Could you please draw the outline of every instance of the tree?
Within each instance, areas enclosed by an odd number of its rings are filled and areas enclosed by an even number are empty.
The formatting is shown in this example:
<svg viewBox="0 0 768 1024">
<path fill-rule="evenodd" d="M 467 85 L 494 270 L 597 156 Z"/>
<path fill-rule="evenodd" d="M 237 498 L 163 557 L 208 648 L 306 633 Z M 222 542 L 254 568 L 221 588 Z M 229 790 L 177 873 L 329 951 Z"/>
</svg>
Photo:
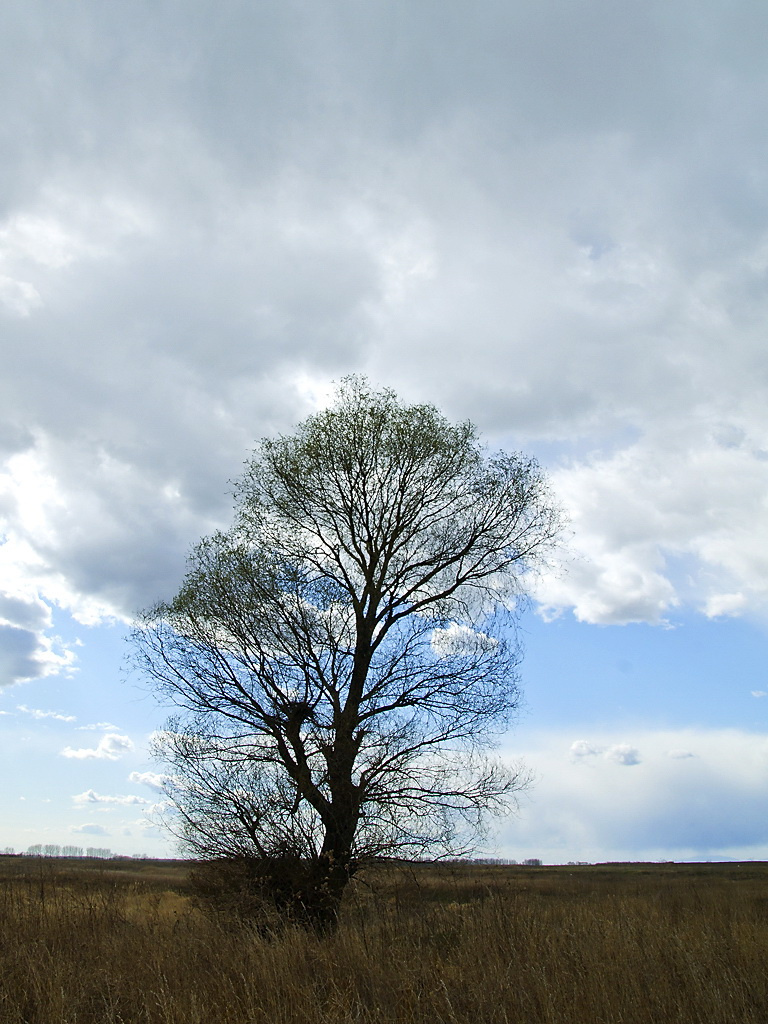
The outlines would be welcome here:
<svg viewBox="0 0 768 1024">
<path fill-rule="evenodd" d="M 359 862 L 373 856 L 458 852 L 468 848 L 488 813 L 501 810 L 526 781 L 526 773 L 489 758 L 486 750 L 517 709 L 520 651 L 512 621 L 530 571 L 540 563 L 561 525 L 537 462 L 519 455 L 487 453 L 470 423 L 450 424 L 432 405 L 404 405 L 391 390 L 374 391 L 361 377 L 345 378 L 331 407 L 310 417 L 291 435 L 261 441 L 237 486 L 234 526 L 204 539 L 194 548 L 179 594 L 144 613 L 133 634 L 142 671 L 180 710 L 157 743 L 169 769 L 165 791 L 174 808 L 169 825 L 195 856 L 243 858 L 317 924 L 333 923 L 346 884 Z M 289 884 L 274 866 L 290 862 L 302 868 Z"/>
</svg>

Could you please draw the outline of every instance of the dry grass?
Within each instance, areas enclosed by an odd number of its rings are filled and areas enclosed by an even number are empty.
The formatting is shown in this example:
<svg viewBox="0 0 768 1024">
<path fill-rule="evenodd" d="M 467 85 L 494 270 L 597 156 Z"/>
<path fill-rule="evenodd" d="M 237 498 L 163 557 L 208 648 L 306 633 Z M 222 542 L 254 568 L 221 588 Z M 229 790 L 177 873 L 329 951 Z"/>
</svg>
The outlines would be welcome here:
<svg viewBox="0 0 768 1024">
<path fill-rule="evenodd" d="M 338 933 L 325 940 L 293 928 L 267 939 L 240 922 L 208 918 L 191 904 L 182 865 L 135 862 L 122 865 L 0 858 L 0 1023 L 7 1024 L 332 1024 L 395 1022 L 492 1024 L 764 1024 L 768 1019 L 768 864 L 551 868 L 392 867 L 376 870 L 354 884 Z"/>
</svg>

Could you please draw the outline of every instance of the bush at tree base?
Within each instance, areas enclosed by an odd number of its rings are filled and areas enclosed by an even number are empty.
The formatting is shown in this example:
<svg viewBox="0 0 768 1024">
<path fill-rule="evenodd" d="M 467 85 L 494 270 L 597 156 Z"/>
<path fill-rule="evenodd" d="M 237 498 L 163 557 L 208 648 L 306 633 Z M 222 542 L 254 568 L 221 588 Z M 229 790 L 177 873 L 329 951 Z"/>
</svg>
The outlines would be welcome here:
<svg viewBox="0 0 768 1024">
<path fill-rule="evenodd" d="M 205 911 L 219 915 L 232 916 L 252 924 L 265 934 L 277 931 L 287 923 L 295 923 L 322 931 L 334 923 L 338 907 L 337 900 L 324 884 L 325 870 L 318 862 L 287 854 L 264 858 L 243 856 L 223 858 L 200 862 L 189 876 L 196 903 Z"/>
</svg>

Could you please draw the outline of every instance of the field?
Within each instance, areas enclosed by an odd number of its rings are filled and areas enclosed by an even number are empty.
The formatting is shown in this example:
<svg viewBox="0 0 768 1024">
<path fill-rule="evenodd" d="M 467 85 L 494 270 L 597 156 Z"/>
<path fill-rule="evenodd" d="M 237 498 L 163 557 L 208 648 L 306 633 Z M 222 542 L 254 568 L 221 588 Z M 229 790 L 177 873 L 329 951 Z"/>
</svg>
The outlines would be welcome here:
<svg viewBox="0 0 768 1024">
<path fill-rule="evenodd" d="M 354 882 L 337 934 L 323 939 L 291 927 L 267 938 L 238 920 L 206 916 L 196 907 L 188 889 L 187 866 L 178 862 L 84 861 L 0 857 L 0 1024 L 379 1024 L 460 1022 L 466 1024 L 763 1024 L 768 1021 L 768 864 L 584 866 L 551 868 L 426 865 L 377 868 Z"/>
</svg>

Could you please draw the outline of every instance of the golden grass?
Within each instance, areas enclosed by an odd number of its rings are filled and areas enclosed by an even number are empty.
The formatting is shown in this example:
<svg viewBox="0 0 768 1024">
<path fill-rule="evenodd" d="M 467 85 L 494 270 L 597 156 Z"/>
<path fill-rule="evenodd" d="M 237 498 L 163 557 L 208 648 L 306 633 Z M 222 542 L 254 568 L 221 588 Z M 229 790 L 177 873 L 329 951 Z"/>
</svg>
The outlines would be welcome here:
<svg viewBox="0 0 768 1024">
<path fill-rule="evenodd" d="M 535 868 L 443 866 L 391 867 L 374 869 L 353 884 L 337 934 L 324 939 L 292 927 L 268 939 L 236 920 L 212 919 L 196 909 L 187 890 L 183 864 L 143 862 L 106 863 L 0 858 L 0 1024 L 385 1024 L 544 1024 L 766 1024 L 768 1017 L 768 864 Z"/>
</svg>

